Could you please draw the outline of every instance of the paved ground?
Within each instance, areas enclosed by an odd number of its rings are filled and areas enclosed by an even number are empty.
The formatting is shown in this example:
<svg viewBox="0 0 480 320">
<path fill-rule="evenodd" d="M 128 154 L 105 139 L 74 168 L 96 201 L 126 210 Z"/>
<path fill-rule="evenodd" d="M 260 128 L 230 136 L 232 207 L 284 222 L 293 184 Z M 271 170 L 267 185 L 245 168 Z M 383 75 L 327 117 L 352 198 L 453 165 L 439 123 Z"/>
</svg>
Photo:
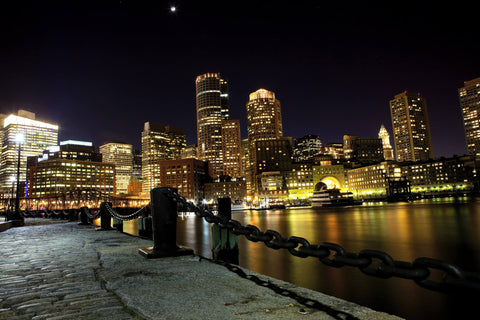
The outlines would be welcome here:
<svg viewBox="0 0 480 320">
<path fill-rule="evenodd" d="M 244 270 L 248 274 L 253 274 L 267 283 L 283 289 L 302 299 L 294 299 L 276 293 L 271 289 L 241 277 L 224 266 L 193 256 L 147 260 L 138 254 L 138 248 L 152 245 L 151 241 L 136 238 L 114 231 L 96 231 L 92 226 L 80 226 L 75 223 L 39 219 L 35 221 L 27 220 L 25 227 L 13 228 L 0 233 L 0 319 L 116 319 L 332 319 L 400 319 L 394 317 L 287 283 Z M 302 300 L 310 301 L 309 305 L 301 305 Z"/>
</svg>

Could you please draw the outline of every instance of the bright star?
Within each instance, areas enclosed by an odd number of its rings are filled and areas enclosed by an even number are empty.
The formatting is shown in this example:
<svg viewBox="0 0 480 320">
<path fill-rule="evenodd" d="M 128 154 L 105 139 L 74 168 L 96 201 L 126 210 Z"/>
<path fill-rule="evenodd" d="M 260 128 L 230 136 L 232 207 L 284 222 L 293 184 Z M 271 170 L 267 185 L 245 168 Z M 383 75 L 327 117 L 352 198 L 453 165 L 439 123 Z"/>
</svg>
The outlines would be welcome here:
<svg viewBox="0 0 480 320">
<path fill-rule="evenodd" d="M 172 13 L 176 12 L 176 7 L 175 6 L 171 6 L 170 9 L 170 10 Z"/>
</svg>

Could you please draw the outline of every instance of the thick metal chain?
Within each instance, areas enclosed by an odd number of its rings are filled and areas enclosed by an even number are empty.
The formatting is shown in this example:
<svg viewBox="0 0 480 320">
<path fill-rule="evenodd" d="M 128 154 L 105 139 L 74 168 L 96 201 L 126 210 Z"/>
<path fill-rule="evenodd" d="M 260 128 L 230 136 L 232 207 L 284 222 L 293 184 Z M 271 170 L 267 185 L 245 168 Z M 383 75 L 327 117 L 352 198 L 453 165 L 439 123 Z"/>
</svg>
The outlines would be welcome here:
<svg viewBox="0 0 480 320">
<path fill-rule="evenodd" d="M 142 207 L 138 210 L 130 214 L 126 215 L 122 215 L 117 212 L 112 208 L 108 202 L 104 203 L 106 209 L 107 209 L 111 216 L 117 219 L 124 221 L 128 221 L 137 218 L 145 212 L 147 211 L 148 207 L 148 205 Z"/>
<path fill-rule="evenodd" d="M 356 267 L 362 272 L 367 275 L 385 279 L 395 277 L 413 280 L 420 286 L 430 290 L 447 293 L 470 290 L 480 294 L 480 274 L 463 271 L 458 267 L 452 264 L 435 259 L 422 257 L 416 259 L 412 262 L 399 261 L 395 260 L 387 253 L 376 250 L 363 250 L 358 253 L 346 251 L 343 247 L 335 243 L 325 242 L 318 244 L 310 244 L 307 239 L 294 236 L 287 238 L 282 237 L 277 231 L 271 230 L 262 231 L 252 225 L 242 226 L 240 222 L 216 215 L 205 207 L 197 206 L 187 201 L 172 189 L 169 196 L 179 204 L 179 210 L 193 212 L 198 216 L 204 218 L 207 222 L 217 224 L 221 227 L 229 229 L 236 235 L 243 235 L 249 240 L 255 242 L 262 242 L 268 247 L 276 250 L 281 249 L 287 249 L 292 255 L 302 258 L 312 257 L 317 258 L 325 265 L 338 268 L 346 266 Z M 439 271 L 444 275 L 441 281 L 432 280 L 432 271 Z"/>
<path fill-rule="evenodd" d="M 94 215 L 91 214 L 89 209 L 86 207 L 81 207 L 80 210 L 86 214 L 89 219 L 97 219 L 100 215 L 100 211 L 99 211 Z"/>
</svg>

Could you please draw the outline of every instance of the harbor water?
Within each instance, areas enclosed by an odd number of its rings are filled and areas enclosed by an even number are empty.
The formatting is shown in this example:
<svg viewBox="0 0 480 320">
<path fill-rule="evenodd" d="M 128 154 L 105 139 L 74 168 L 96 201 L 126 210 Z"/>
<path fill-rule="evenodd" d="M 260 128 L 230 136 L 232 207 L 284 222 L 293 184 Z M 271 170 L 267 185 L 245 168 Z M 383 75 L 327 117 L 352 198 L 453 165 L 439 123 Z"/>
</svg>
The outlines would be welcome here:
<svg viewBox="0 0 480 320">
<path fill-rule="evenodd" d="M 283 237 L 295 236 L 304 237 L 312 244 L 327 242 L 339 244 L 347 251 L 357 253 L 364 249 L 372 249 L 386 252 L 396 260 L 411 262 L 419 257 L 430 257 L 457 265 L 463 270 L 480 273 L 480 201 L 466 198 L 445 198 L 416 201 L 411 203 L 373 203 L 360 206 L 321 208 L 297 208 L 278 210 L 247 211 L 234 212 L 232 218 L 245 225 L 253 224 L 263 231 L 270 229 L 278 231 Z M 244 236 L 239 236 L 239 264 L 247 269 L 347 300 L 378 310 L 410 319 L 456 319 L 462 314 L 477 314 L 478 308 L 475 303 L 480 297 L 463 294 L 450 295 L 424 289 L 411 280 L 397 278 L 381 279 L 365 275 L 355 267 L 334 268 L 325 265 L 315 258 L 301 258 L 293 256 L 286 250 L 273 250 L 263 244 L 249 241 Z M 177 232 L 177 243 L 193 249 L 195 253 L 207 257 L 211 257 L 211 246 L 210 225 L 196 216 L 179 217 Z M 136 234 L 137 224 L 133 221 L 123 227 L 125 232 Z M 438 279 L 432 279 L 440 282 L 442 272 L 438 272 Z"/>
</svg>

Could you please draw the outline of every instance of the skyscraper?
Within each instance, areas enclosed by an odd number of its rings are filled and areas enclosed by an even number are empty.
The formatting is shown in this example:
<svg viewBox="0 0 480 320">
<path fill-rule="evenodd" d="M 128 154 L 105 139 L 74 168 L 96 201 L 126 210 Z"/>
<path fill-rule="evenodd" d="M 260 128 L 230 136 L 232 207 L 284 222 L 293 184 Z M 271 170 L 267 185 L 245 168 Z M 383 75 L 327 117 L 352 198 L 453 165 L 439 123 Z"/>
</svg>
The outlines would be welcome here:
<svg viewBox="0 0 480 320">
<path fill-rule="evenodd" d="M 275 98 L 275 93 L 264 89 L 259 89 L 249 95 L 249 100 L 247 104 L 247 124 L 248 138 L 251 145 L 251 141 L 265 140 L 282 137 L 283 136 L 283 132 L 280 101 Z"/>
<path fill-rule="evenodd" d="M 171 160 L 180 159 L 182 149 L 186 147 L 186 137 L 182 128 L 174 126 L 164 126 L 157 123 L 145 122 L 142 134 L 142 174 L 143 192 L 148 194 L 152 188 L 160 186 L 160 160 Z"/>
<path fill-rule="evenodd" d="M 223 175 L 229 176 L 235 178 L 242 177 L 241 139 L 240 128 L 240 120 L 224 120 L 222 123 L 222 142 L 223 164 Z"/>
<path fill-rule="evenodd" d="M 390 135 L 382 123 L 378 136 L 382 140 L 384 155 L 385 160 L 394 160 L 393 148 L 392 147 L 390 143 Z"/>
<path fill-rule="evenodd" d="M 462 111 L 463 120 L 468 153 L 472 155 L 480 155 L 480 77 L 469 81 L 465 81 L 464 87 L 460 88 L 459 91 L 460 106 Z"/>
<path fill-rule="evenodd" d="M 229 120 L 229 113 L 228 84 L 226 80 L 221 77 L 220 73 L 207 73 L 196 77 L 196 101 L 197 123 L 197 131 L 198 159 L 210 162 L 212 169 L 212 176 L 217 176 L 221 175 L 223 171 L 222 132 L 222 120 Z"/>
<path fill-rule="evenodd" d="M 102 162 L 106 163 L 110 163 L 115 165 L 115 180 L 116 186 L 115 191 L 117 195 L 124 194 L 124 195 L 128 194 L 128 185 L 133 173 L 133 160 L 132 145 L 124 143 L 116 142 L 111 142 L 103 145 L 99 147 L 99 150 L 102 155 Z"/>
<path fill-rule="evenodd" d="M 283 136 L 283 132 L 280 101 L 275 98 L 275 93 L 264 89 L 259 89 L 249 95 L 249 100 L 246 105 L 247 111 L 247 127 L 249 151 L 249 156 L 248 167 L 246 171 L 246 178 L 247 192 L 248 196 L 253 197 L 257 188 L 256 175 L 262 170 L 267 168 L 260 167 L 257 159 L 260 154 L 267 154 L 262 151 L 270 151 L 270 146 L 266 144 L 260 144 L 261 141 L 274 140 L 280 140 Z M 283 140 L 278 142 L 279 145 L 286 146 Z M 269 148 L 264 150 L 259 150 L 262 148 Z"/>
<path fill-rule="evenodd" d="M 390 107 L 393 130 L 396 156 L 396 161 L 412 161 L 427 160 L 433 157 L 433 153 L 427 109 L 427 104 L 425 99 L 419 94 L 410 93 L 406 91 L 397 95 L 390 102 Z"/>
<path fill-rule="evenodd" d="M 12 184 L 11 179 L 15 176 L 17 171 L 18 151 L 20 147 L 20 176 L 19 181 L 22 182 L 26 181 L 26 169 L 27 157 L 40 156 L 48 147 L 58 145 L 58 125 L 42 121 L 36 120 L 34 113 L 19 109 L 17 115 L 11 114 L 5 117 L 2 122 L 1 132 L 2 140 L 2 147 L 0 155 L 0 187 L 5 190 L 10 190 Z M 19 144 L 16 140 L 17 136 L 24 138 Z"/>
</svg>

